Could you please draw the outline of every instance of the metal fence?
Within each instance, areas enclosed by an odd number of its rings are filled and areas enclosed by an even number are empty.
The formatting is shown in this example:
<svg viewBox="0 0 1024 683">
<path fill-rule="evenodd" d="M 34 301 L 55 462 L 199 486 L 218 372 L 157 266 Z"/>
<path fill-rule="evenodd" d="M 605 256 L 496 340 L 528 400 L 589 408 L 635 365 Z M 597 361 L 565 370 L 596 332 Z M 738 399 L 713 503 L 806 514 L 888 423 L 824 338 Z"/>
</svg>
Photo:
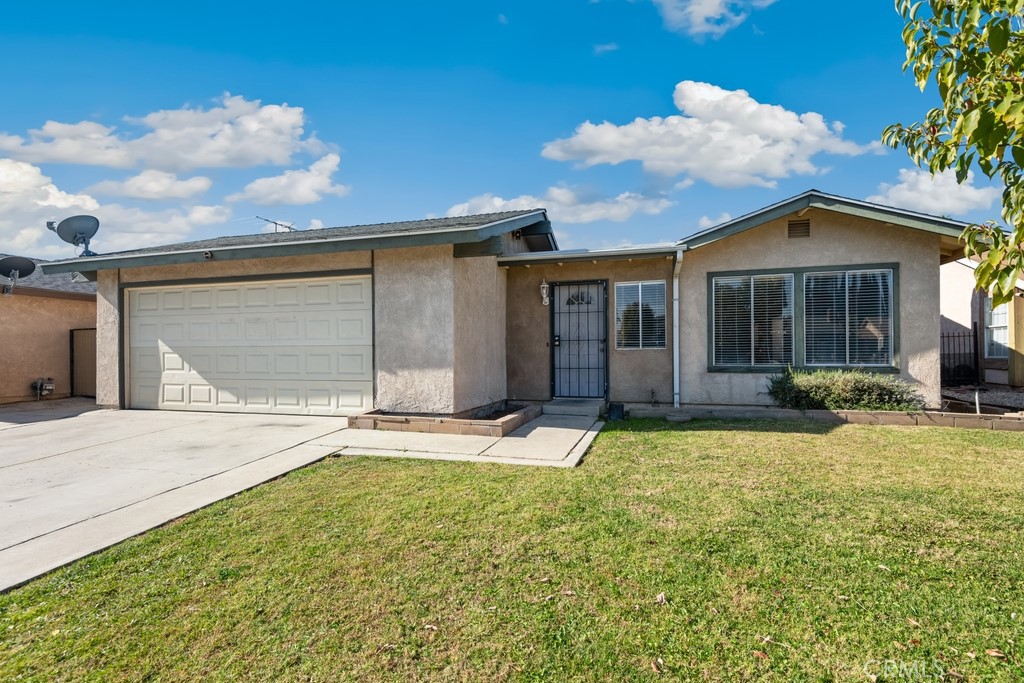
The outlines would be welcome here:
<svg viewBox="0 0 1024 683">
<path fill-rule="evenodd" d="M 977 323 L 973 323 L 971 331 L 948 333 L 940 334 L 941 372 L 941 383 L 943 387 L 978 384 L 980 378 L 979 369 L 979 352 Z"/>
</svg>

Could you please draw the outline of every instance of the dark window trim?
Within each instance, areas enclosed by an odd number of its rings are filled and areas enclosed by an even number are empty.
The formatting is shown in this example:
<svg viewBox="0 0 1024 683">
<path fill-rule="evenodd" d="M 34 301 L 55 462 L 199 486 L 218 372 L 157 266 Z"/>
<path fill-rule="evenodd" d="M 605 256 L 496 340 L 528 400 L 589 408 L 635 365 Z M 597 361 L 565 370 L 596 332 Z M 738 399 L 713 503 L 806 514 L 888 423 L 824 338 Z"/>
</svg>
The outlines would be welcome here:
<svg viewBox="0 0 1024 683">
<path fill-rule="evenodd" d="M 900 264 L 895 262 L 882 263 L 856 263 L 790 268 L 754 269 L 710 272 L 706 273 L 706 350 L 707 372 L 715 373 L 771 374 L 783 371 L 787 365 L 729 366 L 718 366 L 714 365 L 713 330 L 714 323 L 713 296 L 713 280 L 717 277 L 790 274 L 794 275 L 794 313 L 793 317 L 794 333 L 794 368 L 802 370 L 859 370 L 881 374 L 899 374 L 902 369 L 900 350 L 901 339 L 900 334 Z M 893 325 L 892 348 L 892 365 L 883 366 L 873 365 L 806 365 L 805 360 L 804 300 L 804 275 L 810 273 L 841 272 L 889 269 L 892 273 L 892 307 Z"/>
</svg>

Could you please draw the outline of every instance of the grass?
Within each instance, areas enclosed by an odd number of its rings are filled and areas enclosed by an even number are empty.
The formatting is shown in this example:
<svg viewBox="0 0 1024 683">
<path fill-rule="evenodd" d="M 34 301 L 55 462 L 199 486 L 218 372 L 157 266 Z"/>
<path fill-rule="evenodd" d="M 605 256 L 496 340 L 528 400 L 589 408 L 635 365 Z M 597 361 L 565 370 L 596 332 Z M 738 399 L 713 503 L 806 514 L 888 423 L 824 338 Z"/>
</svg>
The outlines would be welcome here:
<svg viewBox="0 0 1024 683">
<path fill-rule="evenodd" d="M 570 470 L 382 459 L 329 459 L 50 574 L 0 597 L 0 680 L 19 680 L 645 680 L 778 681 L 941 680 L 1019 680 L 1024 678 L 1024 442 L 1017 434 L 943 429 L 823 425 L 800 422 L 695 422 L 677 427 L 656 421 L 634 421 L 606 427 L 580 469 Z"/>
</svg>

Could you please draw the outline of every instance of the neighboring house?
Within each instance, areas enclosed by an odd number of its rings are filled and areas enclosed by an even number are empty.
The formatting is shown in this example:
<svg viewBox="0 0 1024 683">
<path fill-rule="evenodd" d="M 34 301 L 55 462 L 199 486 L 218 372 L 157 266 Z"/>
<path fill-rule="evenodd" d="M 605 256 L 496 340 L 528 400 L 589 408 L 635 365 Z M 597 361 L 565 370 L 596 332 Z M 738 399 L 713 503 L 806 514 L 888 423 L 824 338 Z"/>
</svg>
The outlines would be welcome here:
<svg viewBox="0 0 1024 683">
<path fill-rule="evenodd" d="M 120 407 L 348 415 L 373 408 L 390 412 L 471 415 L 507 400 L 545 401 L 555 397 L 592 397 L 627 403 L 765 405 L 766 378 L 786 367 L 861 368 L 896 374 L 918 384 L 929 406 L 939 405 L 939 264 L 963 255 L 958 243 L 961 223 L 811 191 L 672 244 L 607 250 L 558 251 L 545 210 L 217 239 L 52 263 L 46 272 L 79 271 L 98 279 L 99 403 Z"/>
<path fill-rule="evenodd" d="M 96 306 L 95 283 L 73 283 L 70 274 L 44 274 L 39 266 L 48 262 L 33 258 L 38 267 L 30 276 L 21 278 L 10 296 L 0 296 L 0 404 L 37 399 L 37 393 L 31 386 L 36 379 L 52 380 L 55 390 L 45 398 L 60 398 L 72 395 L 72 330 L 96 327 Z M 94 395 L 90 370 L 95 367 L 95 355 L 83 354 L 80 342 L 78 375 L 79 383 L 74 392 L 78 395 Z"/>
<path fill-rule="evenodd" d="M 941 322 L 943 334 L 958 333 L 973 333 L 977 335 L 976 343 L 980 365 L 980 380 L 989 383 L 1024 387 L 1024 281 L 1017 281 L 1017 294 L 1012 301 L 994 307 L 987 293 L 977 289 L 974 274 L 977 263 L 967 258 L 943 265 L 941 269 Z"/>
</svg>

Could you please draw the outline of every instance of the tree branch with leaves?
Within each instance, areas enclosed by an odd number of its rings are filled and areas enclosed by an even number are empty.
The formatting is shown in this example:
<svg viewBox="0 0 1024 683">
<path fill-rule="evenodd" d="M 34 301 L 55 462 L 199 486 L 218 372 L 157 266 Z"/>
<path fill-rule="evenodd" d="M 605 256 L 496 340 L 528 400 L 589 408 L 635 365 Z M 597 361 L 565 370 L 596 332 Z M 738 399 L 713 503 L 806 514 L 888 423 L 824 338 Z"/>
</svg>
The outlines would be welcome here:
<svg viewBox="0 0 1024 683">
<path fill-rule="evenodd" d="M 933 174 L 954 170 L 958 184 L 965 182 L 971 169 L 978 169 L 989 179 L 997 179 L 1003 184 L 1001 217 L 1010 230 L 1006 231 L 996 220 L 967 226 L 962 236 L 966 255 L 981 260 L 975 272 L 978 287 L 990 292 L 995 305 L 1011 300 L 1024 267 L 1024 0 L 931 0 L 913 3 L 908 0 L 896 0 L 896 8 L 904 20 L 903 39 L 908 49 L 903 71 L 911 71 L 922 91 L 931 83 L 935 83 L 942 105 L 927 112 L 923 122 L 890 125 L 883 133 L 882 142 L 893 148 L 905 148 L 915 163 Z"/>
</svg>

